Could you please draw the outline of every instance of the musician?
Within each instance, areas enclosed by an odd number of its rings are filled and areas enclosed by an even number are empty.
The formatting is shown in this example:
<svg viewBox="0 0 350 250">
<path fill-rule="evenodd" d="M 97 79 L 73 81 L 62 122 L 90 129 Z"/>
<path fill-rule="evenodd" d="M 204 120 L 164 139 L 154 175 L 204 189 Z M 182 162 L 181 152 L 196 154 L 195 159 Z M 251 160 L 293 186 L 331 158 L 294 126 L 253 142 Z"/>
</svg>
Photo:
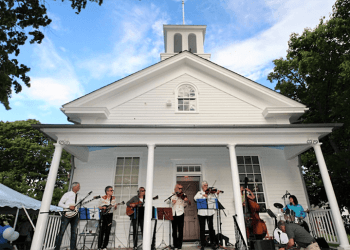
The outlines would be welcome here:
<svg viewBox="0 0 350 250">
<path fill-rule="evenodd" d="M 297 224 L 291 223 L 286 223 L 286 222 L 282 220 L 278 222 L 278 228 L 283 232 L 287 234 L 289 240 L 288 243 L 285 248 L 281 248 L 278 250 L 283 250 L 293 248 L 295 242 L 301 249 L 310 250 L 320 250 L 320 248 L 318 244 L 314 238 L 302 227 Z"/>
<path fill-rule="evenodd" d="M 174 247 L 180 250 L 182 249 L 183 238 L 184 216 L 184 210 L 188 203 L 188 199 L 186 196 L 183 200 L 181 197 L 183 193 L 183 186 L 179 184 L 176 184 L 174 190 L 174 194 L 171 198 L 172 210 L 173 215 L 172 226 L 172 232 Z"/>
<path fill-rule="evenodd" d="M 98 244 L 98 249 L 105 250 L 107 250 L 108 240 L 109 242 L 109 237 L 112 225 L 113 215 L 113 211 L 117 209 L 116 198 L 113 194 L 113 187 L 108 185 L 105 189 L 105 193 L 106 195 L 101 197 L 99 203 L 99 208 L 101 211 L 101 218 L 100 222 L 101 224 L 101 228 L 99 233 Z M 111 208 L 110 209 L 107 213 L 107 208 Z"/>
<path fill-rule="evenodd" d="M 306 218 L 306 214 L 302 206 L 299 204 L 297 199 L 296 196 L 292 195 L 289 196 L 290 204 L 288 204 L 280 211 L 284 212 L 288 209 L 293 211 L 295 212 L 295 216 L 301 220 L 302 221 L 301 226 L 304 227 L 309 233 L 309 228 L 307 224 L 303 219 Z"/>
<path fill-rule="evenodd" d="M 208 203 L 208 209 L 198 209 L 198 216 L 200 227 L 201 250 L 204 250 L 205 244 L 206 246 L 205 233 L 205 223 L 207 220 L 209 231 L 211 246 L 214 250 L 216 248 L 215 243 L 215 235 L 213 225 L 213 216 L 215 212 L 215 203 Z M 202 184 L 202 190 L 197 192 L 197 193 L 194 198 L 195 202 L 199 199 L 205 199 L 216 198 L 215 194 L 208 191 L 208 185 L 207 181 L 203 181 Z M 220 190 L 219 189 L 216 193 L 218 196 L 220 192 Z"/>
<path fill-rule="evenodd" d="M 241 195 L 242 199 L 242 203 L 244 207 L 245 205 L 245 192 L 244 192 L 246 189 L 247 193 L 247 198 L 252 199 L 250 200 L 254 200 L 255 199 L 255 195 L 254 194 L 249 188 L 245 188 L 242 186 L 240 186 Z"/>
<path fill-rule="evenodd" d="M 77 213 L 76 215 L 70 218 L 67 218 L 64 213 L 61 218 L 61 223 L 60 230 L 56 238 L 55 250 L 60 250 L 60 248 L 63 236 L 66 229 L 69 223 L 71 224 L 71 234 L 70 249 L 72 250 L 76 250 L 77 231 L 77 227 L 79 222 L 79 214 Z M 76 193 L 80 190 L 80 186 L 79 182 L 73 182 L 72 185 L 72 191 L 70 191 L 64 194 L 59 202 L 58 206 L 59 206 L 65 209 L 69 209 L 73 212 L 75 210 L 78 199 L 78 193 Z"/>
<path fill-rule="evenodd" d="M 138 209 L 141 210 L 137 213 L 136 217 L 134 212 L 130 217 L 132 221 L 133 225 L 133 237 L 134 249 L 137 249 L 138 237 L 138 226 L 139 228 L 140 226 L 142 235 L 143 235 L 143 228 L 144 214 L 143 207 L 145 202 L 145 193 L 146 191 L 144 187 L 140 187 L 138 191 L 138 195 L 135 196 L 130 199 L 126 204 L 130 207 L 134 208 L 135 211 L 137 211 L 137 206 L 142 207 L 142 209 Z"/>
</svg>

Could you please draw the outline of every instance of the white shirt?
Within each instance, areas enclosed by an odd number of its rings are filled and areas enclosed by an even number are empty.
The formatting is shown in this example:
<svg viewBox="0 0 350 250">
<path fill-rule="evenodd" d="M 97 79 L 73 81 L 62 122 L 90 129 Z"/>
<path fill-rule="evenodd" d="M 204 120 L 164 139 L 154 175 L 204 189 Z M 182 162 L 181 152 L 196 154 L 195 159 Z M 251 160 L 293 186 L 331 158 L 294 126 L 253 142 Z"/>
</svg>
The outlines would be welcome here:
<svg viewBox="0 0 350 250">
<path fill-rule="evenodd" d="M 58 206 L 60 206 L 60 207 L 68 209 L 70 205 L 71 206 L 75 206 L 76 204 L 75 199 L 76 195 L 77 194 L 72 191 L 68 191 L 70 192 L 65 193 L 60 200 Z M 78 197 L 77 200 L 78 202 Z"/>
<path fill-rule="evenodd" d="M 216 208 L 214 200 L 211 199 L 216 199 L 216 198 L 215 194 L 208 194 L 208 205 L 208 209 L 198 209 L 198 215 L 203 216 L 210 216 L 214 214 Z M 195 196 L 194 195 L 194 200 L 197 201 L 197 199 L 207 199 L 207 198 L 203 196 L 205 193 L 202 189 L 200 192 L 199 190 Z"/>
<path fill-rule="evenodd" d="M 173 216 L 182 216 L 180 215 L 184 214 L 184 209 L 187 205 L 187 203 L 182 199 L 175 194 L 171 197 L 172 210 Z M 174 200 L 176 201 L 175 205 L 172 201 Z"/>
</svg>

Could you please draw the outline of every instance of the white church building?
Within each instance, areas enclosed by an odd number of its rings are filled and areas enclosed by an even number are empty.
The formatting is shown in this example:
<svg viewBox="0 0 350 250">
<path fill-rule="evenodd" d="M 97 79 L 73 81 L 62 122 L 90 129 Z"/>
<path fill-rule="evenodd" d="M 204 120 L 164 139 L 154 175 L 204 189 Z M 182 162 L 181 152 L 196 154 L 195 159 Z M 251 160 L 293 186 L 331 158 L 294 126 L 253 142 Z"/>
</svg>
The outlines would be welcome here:
<svg viewBox="0 0 350 250">
<path fill-rule="evenodd" d="M 249 79 L 210 61 L 210 54 L 204 52 L 206 25 L 164 25 L 164 38 L 165 52 L 160 54 L 161 61 L 77 99 L 63 105 L 61 109 L 71 123 L 62 125 L 50 124 L 32 125 L 57 142 L 40 212 L 46 212 L 51 202 L 62 148 L 74 156 L 74 170 L 72 181 L 81 183 L 80 193 L 82 198 L 92 191 L 92 196 L 104 194 L 104 189 L 108 184 L 114 187 L 114 194 L 121 203 L 136 195 L 138 187 L 145 187 L 146 191 L 143 249 L 150 250 L 153 234 L 152 207 L 168 207 L 164 200 L 172 193 L 177 182 L 183 184 L 191 201 L 204 180 L 225 192 L 219 195 L 219 200 L 225 208 L 226 217 L 221 211 L 222 233 L 234 244 L 235 236 L 234 215 L 245 238 L 245 229 L 240 190 L 246 176 L 249 180 L 249 187 L 254 192 L 261 207 L 260 217 L 266 222 L 270 236 L 274 229 L 274 221 L 266 212 L 266 208 L 277 214 L 274 203 L 283 203 L 282 197 L 287 191 L 296 196 L 305 209 L 311 209 L 298 155 L 313 147 L 315 151 L 330 205 L 333 225 L 340 245 L 338 249 L 350 249 L 338 205 L 323 156 L 319 140 L 342 124 L 303 124 L 295 123 L 309 108 Z M 115 237 L 117 246 L 126 247 L 128 243 L 130 220 L 125 213 L 126 206 L 121 204 L 113 215 L 117 223 Z M 189 242 L 199 241 L 199 229 L 196 207 L 193 203 L 186 209 L 185 218 L 184 239 Z M 41 250 L 48 220 L 48 213 L 40 213 L 31 250 Z M 163 240 L 169 244 L 169 222 L 158 221 L 156 240 L 157 247 Z M 96 200 L 86 206 L 92 208 L 98 204 Z M 214 224 L 217 232 L 217 224 L 215 216 Z M 159 199 L 151 200 L 157 194 Z"/>
</svg>

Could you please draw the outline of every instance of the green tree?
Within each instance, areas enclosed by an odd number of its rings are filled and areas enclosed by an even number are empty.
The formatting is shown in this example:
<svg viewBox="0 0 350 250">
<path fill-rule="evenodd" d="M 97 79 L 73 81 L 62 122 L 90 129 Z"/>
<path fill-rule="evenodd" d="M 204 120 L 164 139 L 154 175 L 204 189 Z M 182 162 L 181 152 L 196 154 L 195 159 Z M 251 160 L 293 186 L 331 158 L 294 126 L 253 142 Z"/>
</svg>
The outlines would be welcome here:
<svg viewBox="0 0 350 250">
<path fill-rule="evenodd" d="M 31 124 L 39 124 L 39 121 L 34 120 L 5 122 L 0 121 L 0 183 L 1 183 L 19 192 L 42 201 L 42 198 L 54 150 L 53 142 L 49 140 L 38 130 L 32 128 Z M 70 154 L 63 150 L 57 177 L 52 203 L 57 205 L 62 195 L 67 191 L 68 185 L 68 174 L 71 168 L 70 160 L 71 158 Z"/>
<path fill-rule="evenodd" d="M 9 100 L 12 94 L 12 89 L 16 93 L 21 92 L 23 83 L 28 87 L 30 87 L 30 78 L 28 75 L 30 68 L 24 64 L 20 64 L 16 58 L 20 52 L 20 46 L 25 44 L 29 35 L 31 38 L 29 43 L 41 43 L 45 35 L 39 29 L 52 23 L 48 16 L 44 0 L 2 0 L 0 3 L 0 101 L 8 111 L 10 109 Z M 71 2 L 71 7 L 79 14 L 83 7 L 84 9 L 88 1 L 93 2 L 97 2 L 100 6 L 104 0 L 67 0 Z"/>
<path fill-rule="evenodd" d="M 269 74 L 268 79 L 272 82 L 277 81 L 275 89 L 284 95 L 302 103 L 309 107 L 309 111 L 303 115 L 300 122 L 305 123 L 343 123 L 343 127 L 335 131 L 321 140 L 323 144 L 322 149 L 340 208 L 350 208 L 350 197 L 345 190 L 350 190 L 350 83 L 350 0 L 337 0 L 334 5 L 329 20 L 322 18 L 319 23 L 314 29 L 306 28 L 302 34 L 292 34 L 290 38 L 286 58 L 281 58 L 273 61 L 275 65 L 274 71 Z M 324 204 L 327 200 L 316 159 L 313 150 L 308 150 L 301 157 L 305 172 L 305 178 L 311 203 L 317 205 Z"/>
</svg>

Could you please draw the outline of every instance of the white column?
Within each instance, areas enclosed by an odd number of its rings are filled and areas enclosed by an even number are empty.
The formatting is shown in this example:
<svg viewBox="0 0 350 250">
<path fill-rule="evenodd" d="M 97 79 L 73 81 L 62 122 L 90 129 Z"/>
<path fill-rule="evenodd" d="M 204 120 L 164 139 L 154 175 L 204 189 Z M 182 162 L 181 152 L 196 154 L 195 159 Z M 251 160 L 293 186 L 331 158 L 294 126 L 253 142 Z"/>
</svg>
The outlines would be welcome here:
<svg viewBox="0 0 350 250">
<path fill-rule="evenodd" d="M 146 181 L 146 195 L 145 206 L 144 219 L 143 240 L 143 249 L 145 250 L 149 250 L 151 249 L 152 229 L 151 222 L 152 212 L 152 208 L 153 186 L 154 164 L 154 153 L 155 145 L 153 144 L 148 144 L 148 157 Z"/>
<path fill-rule="evenodd" d="M 242 205 L 242 201 L 240 189 L 239 173 L 238 170 L 237 159 L 235 150 L 236 144 L 228 144 L 229 151 L 230 157 L 230 161 L 232 178 L 233 192 L 235 209 L 237 216 L 237 221 L 245 241 L 247 244 L 246 231 L 243 209 Z"/>
<path fill-rule="evenodd" d="M 334 191 L 329 175 L 325 161 L 323 155 L 321 148 L 321 143 L 320 143 L 313 145 L 316 155 L 323 182 L 327 196 L 330 206 L 338 235 L 340 243 L 340 245 L 338 249 L 343 249 L 350 250 L 350 247 L 346 232 L 343 223 L 339 208 Z"/>
<path fill-rule="evenodd" d="M 55 149 L 52 161 L 45 188 L 41 204 L 39 215 L 37 222 L 36 227 L 31 246 L 31 250 L 41 250 L 46 230 L 48 218 L 48 214 L 50 207 L 52 199 L 55 184 L 62 151 L 63 145 L 57 143 L 53 145 L 55 145 Z"/>
</svg>

